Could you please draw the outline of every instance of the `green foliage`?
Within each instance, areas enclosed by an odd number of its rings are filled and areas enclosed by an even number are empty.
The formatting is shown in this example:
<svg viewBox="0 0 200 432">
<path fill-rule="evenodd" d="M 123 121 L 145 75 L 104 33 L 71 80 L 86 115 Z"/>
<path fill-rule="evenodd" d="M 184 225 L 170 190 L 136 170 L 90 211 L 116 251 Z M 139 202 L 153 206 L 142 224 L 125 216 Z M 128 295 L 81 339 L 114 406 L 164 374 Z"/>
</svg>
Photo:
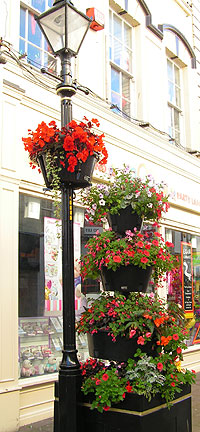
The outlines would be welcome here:
<svg viewBox="0 0 200 432">
<path fill-rule="evenodd" d="M 123 169 L 116 169 L 112 170 L 109 180 L 109 185 L 99 184 L 93 186 L 85 190 L 81 191 L 81 201 L 87 208 L 86 218 L 93 223 L 106 221 L 106 217 L 108 213 L 114 214 L 118 214 L 120 210 L 125 208 L 130 205 L 132 207 L 132 211 L 137 213 L 142 218 L 145 220 L 158 221 L 164 213 L 169 209 L 168 196 L 164 195 L 165 184 L 162 182 L 157 185 L 152 176 L 148 175 L 144 181 L 140 178 L 135 176 L 133 171 L 124 165 Z"/>
</svg>

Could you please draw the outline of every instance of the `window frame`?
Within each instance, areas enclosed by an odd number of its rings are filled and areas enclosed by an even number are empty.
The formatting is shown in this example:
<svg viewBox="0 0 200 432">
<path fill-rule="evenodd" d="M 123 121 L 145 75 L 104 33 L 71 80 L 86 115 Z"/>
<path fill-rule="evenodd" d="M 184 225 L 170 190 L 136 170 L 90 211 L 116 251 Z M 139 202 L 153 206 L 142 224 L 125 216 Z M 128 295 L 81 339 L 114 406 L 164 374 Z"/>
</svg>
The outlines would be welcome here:
<svg viewBox="0 0 200 432">
<path fill-rule="evenodd" d="M 109 55 L 108 53 L 109 61 L 110 87 L 110 92 L 111 103 L 115 104 L 112 98 L 112 93 L 119 97 L 120 103 L 119 109 L 113 107 L 113 111 L 126 117 L 131 117 L 132 105 L 131 101 L 132 97 L 133 65 L 133 28 L 127 21 L 117 14 L 114 10 L 110 8 L 109 11 Z M 130 52 L 130 70 L 127 70 L 118 64 L 114 60 L 114 42 L 115 40 L 119 42 L 122 46 L 122 52 L 126 52 L 126 51 Z M 113 30 L 113 26 L 114 16 L 115 16 L 121 21 L 122 25 L 122 41 L 114 36 Z M 119 84 L 120 88 L 118 93 L 112 88 L 112 70 L 116 71 L 119 75 Z M 124 27 L 125 25 L 129 27 L 131 31 L 130 39 L 131 43 L 131 46 L 128 46 L 124 41 Z M 123 96 L 122 85 L 123 77 L 129 80 L 129 93 L 128 97 Z M 128 110 L 128 114 L 123 108 L 123 99 L 127 102 L 129 107 Z M 111 29 L 110 20 L 112 20 L 112 27 Z"/>
<path fill-rule="evenodd" d="M 172 59 L 168 57 L 167 58 L 167 101 L 168 119 L 167 124 L 169 136 L 170 135 L 174 141 L 181 145 L 183 133 L 182 117 L 183 115 L 183 82 L 181 70 L 181 67 L 177 65 L 177 63 Z M 169 93 L 169 82 L 173 84 L 174 96 L 174 100 L 172 101 L 170 100 Z M 170 79 L 168 71 L 168 66 L 169 62 L 172 66 L 173 76 L 173 80 L 170 80 Z M 180 104 L 178 105 L 176 102 L 176 91 L 177 87 L 179 91 Z M 176 83 L 175 74 L 175 67 L 179 72 L 179 84 Z M 178 125 L 178 129 L 176 126 L 175 115 L 177 114 L 178 116 L 178 121 L 179 119 Z"/>
<path fill-rule="evenodd" d="M 41 33 L 41 47 L 28 40 L 29 20 L 29 13 L 35 15 L 40 15 L 42 12 L 35 8 L 30 4 L 31 0 L 27 1 L 20 1 L 20 15 L 19 38 L 19 51 L 21 55 L 26 54 L 26 62 L 37 69 L 37 70 L 43 67 L 52 72 L 55 73 L 57 72 L 57 60 L 54 54 L 50 52 L 45 49 L 45 38 L 40 29 L 39 30 Z M 41 61 L 37 63 L 33 58 L 28 57 L 28 47 L 29 45 L 39 51 Z M 21 20 L 21 12 L 22 8 L 25 12 L 25 37 L 21 36 L 20 32 Z M 20 42 L 24 43 L 25 48 L 23 53 L 20 52 Z M 52 59 L 52 67 L 50 63 L 45 62 L 45 56 Z M 48 4 L 48 0 L 45 0 L 47 6 Z M 46 9 L 44 10 L 49 10 L 49 5 Z"/>
</svg>

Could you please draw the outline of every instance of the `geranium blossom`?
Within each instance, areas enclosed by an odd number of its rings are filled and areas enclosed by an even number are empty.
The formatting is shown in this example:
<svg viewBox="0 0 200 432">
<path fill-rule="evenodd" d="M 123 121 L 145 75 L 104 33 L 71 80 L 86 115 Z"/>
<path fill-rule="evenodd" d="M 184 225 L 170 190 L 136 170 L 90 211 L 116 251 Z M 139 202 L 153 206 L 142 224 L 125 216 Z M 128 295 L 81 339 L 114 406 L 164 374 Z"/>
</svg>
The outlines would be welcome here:
<svg viewBox="0 0 200 432">
<path fill-rule="evenodd" d="M 85 116 L 84 121 L 78 123 L 73 120 L 67 125 L 60 130 L 54 121 L 51 121 L 48 126 L 45 122 L 41 122 L 37 127 L 35 132 L 29 130 L 29 136 L 26 138 L 22 138 L 25 150 L 29 152 L 30 164 L 33 169 L 39 164 L 37 157 L 43 153 L 47 153 L 53 159 L 56 151 L 57 155 L 57 163 L 65 167 L 67 171 L 74 172 L 76 167 L 79 162 L 82 163 L 86 162 L 89 156 L 95 155 L 99 164 L 106 164 L 108 155 L 104 142 L 103 143 L 104 134 L 97 135 L 93 130 L 94 126 L 99 127 L 99 122 L 96 118 L 89 121 Z M 56 169 L 56 163 L 54 168 Z"/>
</svg>

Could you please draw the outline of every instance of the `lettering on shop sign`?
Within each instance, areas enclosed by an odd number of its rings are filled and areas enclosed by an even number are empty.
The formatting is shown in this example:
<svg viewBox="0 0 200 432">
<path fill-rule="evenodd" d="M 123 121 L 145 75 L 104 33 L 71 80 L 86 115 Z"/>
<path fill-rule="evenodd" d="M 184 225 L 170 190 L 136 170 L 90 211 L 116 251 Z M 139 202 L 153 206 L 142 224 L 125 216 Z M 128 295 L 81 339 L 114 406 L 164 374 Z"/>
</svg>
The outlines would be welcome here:
<svg viewBox="0 0 200 432">
<path fill-rule="evenodd" d="M 193 296 L 194 298 L 193 289 L 193 275 L 192 254 L 192 247 L 191 243 L 181 242 L 181 260 L 182 282 L 182 290 L 183 308 L 186 314 L 194 311 L 194 303 Z"/>
</svg>

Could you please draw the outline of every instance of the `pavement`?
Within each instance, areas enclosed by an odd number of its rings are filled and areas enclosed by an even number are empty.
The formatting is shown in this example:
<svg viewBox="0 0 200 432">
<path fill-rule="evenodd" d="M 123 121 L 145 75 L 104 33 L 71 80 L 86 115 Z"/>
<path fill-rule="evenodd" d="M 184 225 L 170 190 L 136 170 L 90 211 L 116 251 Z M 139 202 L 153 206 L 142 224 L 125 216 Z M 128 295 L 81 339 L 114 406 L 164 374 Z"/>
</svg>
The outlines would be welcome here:
<svg viewBox="0 0 200 432">
<path fill-rule="evenodd" d="M 200 432 L 200 373 L 198 373 L 196 377 L 196 383 L 192 385 L 192 432 Z M 50 418 L 45 420 L 35 423 L 24 426 L 19 429 L 19 432 L 53 432 L 53 418 Z"/>
</svg>

